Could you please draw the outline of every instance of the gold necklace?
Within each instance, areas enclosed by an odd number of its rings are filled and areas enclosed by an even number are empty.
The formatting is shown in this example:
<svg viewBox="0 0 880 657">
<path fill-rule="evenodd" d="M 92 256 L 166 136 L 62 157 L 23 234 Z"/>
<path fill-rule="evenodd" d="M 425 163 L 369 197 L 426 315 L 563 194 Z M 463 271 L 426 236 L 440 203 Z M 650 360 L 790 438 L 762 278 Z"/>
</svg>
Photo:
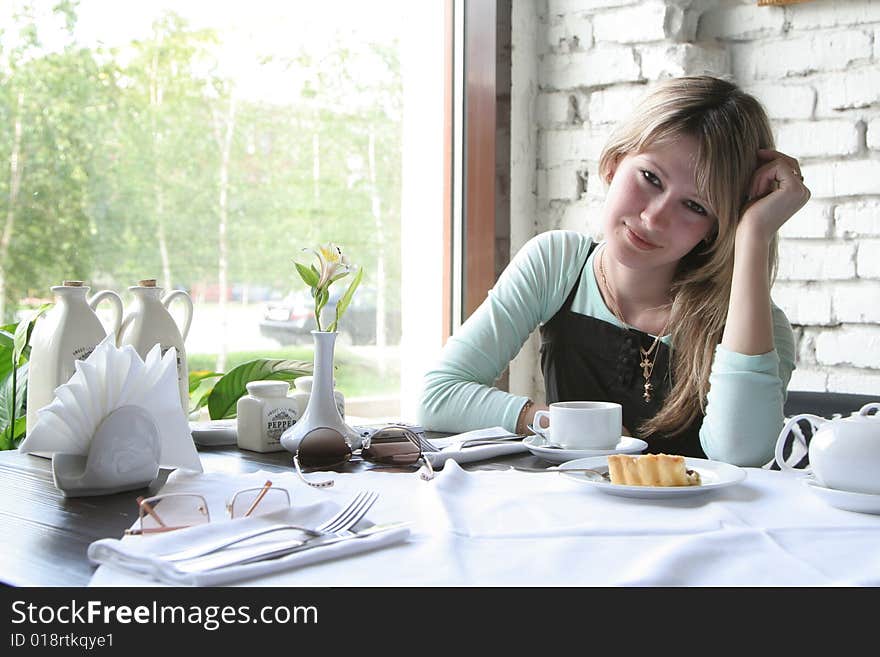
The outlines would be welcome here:
<svg viewBox="0 0 880 657">
<path fill-rule="evenodd" d="M 657 347 L 661 337 L 666 331 L 669 325 L 670 318 L 669 316 L 663 328 L 647 350 L 640 346 L 639 348 L 641 357 L 640 365 L 644 380 L 644 391 L 643 396 L 645 403 L 650 402 L 653 386 L 651 379 L 655 363 L 660 351 Z M 599 255 L 599 267 L 600 275 L 606 296 L 610 302 L 610 309 L 617 319 L 627 326 L 627 322 L 623 318 L 618 306 L 616 299 L 607 278 L 604 266 L 604 247 Z M 651 353 L 656 350 L 654 357 L 650 359 Z"/>
</svg>

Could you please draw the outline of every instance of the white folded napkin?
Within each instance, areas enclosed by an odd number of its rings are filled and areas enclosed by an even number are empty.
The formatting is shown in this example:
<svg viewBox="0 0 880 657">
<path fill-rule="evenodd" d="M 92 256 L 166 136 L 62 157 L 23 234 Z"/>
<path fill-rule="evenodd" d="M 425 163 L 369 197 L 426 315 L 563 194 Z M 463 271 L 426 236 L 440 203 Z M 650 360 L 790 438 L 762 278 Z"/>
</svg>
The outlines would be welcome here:
<svg viewBox="0 0 880 657">
<path fill-rule="evenodd" d="M 157 465 L 168 468 L 183 468 L 198 472 L 203 470 L 180 401 L 176 352 L 172 347 L 163 355 L 159 345 L 154 346 L 143 360 L 131 345 L 116 347 L 112 333 L 100 343 L 86 359 L 75 363 L 75 372 L 69 381 L 55 389 L 53 402 L 38 410 L 38 421 L 19 446 L 19 451 L 23 453 L 90 455 L 93 438 L 104 420 L 114 411 L 126 406 L 137 406 L 150 415 L 158 432 L 160 451 Z M 132 460 L 132 453 L 122 453 L 107 459 L 116 466 L 123 460 Z"/>
<path fill-rule="evenodd" d="M 442 438 L 434 438 L 427 441 L 442 451 L 439 452 L 425 452 L 424 456 L 430 460 L 432 466 L 436 468 L 442 467 L 447 460 L 453 460 L 459 463 L 468 463 L 506 455 L 520 453 L 528 451 L 522 440 L 506 439 L 511 433 L 502 427 L 496 426 L 467 432 Z M 498 444 L 478 445 L 455 448 L 463 442 L 474 440 L 490 440 L 498 437 Z"/>
<path fill-rule="evenodd" d="M 233 536 L 246 531 L 281 524 L 314 527 L 333 515 L 341 507 L 331 499 L 311 504 L 293 507 L 286 510 L 251 518 L 218 521 L 166 533 L 143 536 L 128 536 L 122 539 L 101 539 L 90 544 L 87 554 L 92 563 L 105 565 L 171 585 L 216 586 L 287 570 L 303 567 L 307 565 L 376 549 L 404 541 L 410 535 L 407 527 L 394 528 L 365 537 L 317 547 L 274 559 L 237 566 L 230 566 L 208 572 L 188 572 L 159 556 L 215 541 L 225 536 Z M 246 545 L 253 545 L 257 542 L 269 544 L 281 540 L 306 538 L 304 533 L 288 531 L 268 535 L 249 541 Z M 357 528 L 362 529 L 373 525 L 367 521 L 361 521 Z"/>
</svg>

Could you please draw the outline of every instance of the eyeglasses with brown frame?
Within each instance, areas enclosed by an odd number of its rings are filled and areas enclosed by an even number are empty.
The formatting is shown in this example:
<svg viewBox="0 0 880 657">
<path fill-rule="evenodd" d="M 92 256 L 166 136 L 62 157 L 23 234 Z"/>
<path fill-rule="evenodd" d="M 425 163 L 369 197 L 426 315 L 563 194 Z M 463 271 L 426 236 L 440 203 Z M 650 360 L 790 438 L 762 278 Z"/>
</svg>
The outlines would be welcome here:
<svg viewBox="0 0 880 657">
<path fill-rule="evenodd" d="M 169 493 L 146 498 L 138 497 L 139 520 L 136 528 L 124 531 L 126 535 L 144 535 L 167 532 L 208 523 L 211 519 L 207 501 L 203 495 L 192 493 Z M 285 488 L 273 487 L 271 480 L 267 480 L 262 487 L 244 489 L 235 493 L 226 504 L 226 509 L 231 519 L 262 515 L 290 507 L 290 494 Z"/>
</svg>

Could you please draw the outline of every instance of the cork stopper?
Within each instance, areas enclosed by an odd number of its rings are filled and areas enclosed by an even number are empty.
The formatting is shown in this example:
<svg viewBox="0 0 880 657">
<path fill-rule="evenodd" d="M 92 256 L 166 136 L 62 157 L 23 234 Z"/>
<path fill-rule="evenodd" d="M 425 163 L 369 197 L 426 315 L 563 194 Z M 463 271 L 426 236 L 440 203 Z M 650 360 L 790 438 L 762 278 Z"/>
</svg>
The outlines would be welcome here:
<svg viewBox="0 0 880 657">
<path fill-rule="evenodd" d="M 75 280 L 65 280 L 62 282 L 62 286 L 71 287 L 81 287 L 85 284 L 83 281 Z"/>
<path fill-rule="evenodd" d="M 758 0 L 758 6 L 780 6 L 803 3 L 810 0 Z"/>
<path fill-rule="evenodd" d="M 138 282 L 138 285 L 142 287 L 156 287 L 156 279 L 143 279 Z"/>
</svg>

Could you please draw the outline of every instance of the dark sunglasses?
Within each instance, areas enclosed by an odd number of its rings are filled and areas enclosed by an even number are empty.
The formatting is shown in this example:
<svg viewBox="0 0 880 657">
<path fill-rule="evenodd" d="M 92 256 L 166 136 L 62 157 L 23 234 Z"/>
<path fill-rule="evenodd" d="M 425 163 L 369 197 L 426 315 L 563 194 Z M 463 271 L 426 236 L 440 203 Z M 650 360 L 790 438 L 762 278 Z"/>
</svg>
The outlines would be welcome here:
<svg viewBox="0 0 880 657">
<path fill-rule="evenodd" d="M 422 461 L 424 465 L 419 472 L 419 476 L 426 481 L 434 478 L 434 471 L 430 462 L 423 454 L 419 436 L 406 427 L 392 425 L 378 430 L 371 435 L 364 438 L 363 445 L 358 451 L 362 460 L 387 467 L 403 467 L 415 465 Z M 334 481 L 311 482 L 305 479 L 304 470 L 326 470 L 343 465 L 351 461 L 355 454 L 345 437 L 337 430 L 326 427 L 318 427 L 307 433 L 301 440 L 294 458 L 294 463 L 298 474 L 304 483 L 316 488 L 332 486 Z"/>
</svg>

